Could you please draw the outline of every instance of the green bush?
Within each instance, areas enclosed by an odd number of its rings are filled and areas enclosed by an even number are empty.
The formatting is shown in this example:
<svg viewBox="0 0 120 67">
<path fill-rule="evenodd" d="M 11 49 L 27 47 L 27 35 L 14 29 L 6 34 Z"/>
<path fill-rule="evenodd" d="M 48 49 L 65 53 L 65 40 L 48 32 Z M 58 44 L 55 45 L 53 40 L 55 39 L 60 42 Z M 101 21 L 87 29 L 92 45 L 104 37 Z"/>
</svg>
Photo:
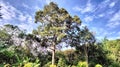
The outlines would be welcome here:
<svg viewBox="0 0 120 67">
<path fill-rule="evenodd" d="M 112 63 L 112 64 L 107 67 L 120 67 L 120 64 L 118 63 Z"/>
<path fill-rule="evenodd" d="M 24 67 L 39 67 L 40 64 L 36 63 L 29 62 L 25 64 Z"/>
<path fill-rule="evenodd" d="M 55 65 L 50 65 L 50 67 L 58 67 Z"/>
<path fill-rule="evenodd" d="M 52 62 L 49 62 L 42 67 L 49 67 L 51 63 Z"/>
<path fill-rule="evenodd" d="M 87 66 L 87 62 L 80 62 L 82 61 L 78 62 L 77 67 L 86 67 Z"/>
<path fill-rule="evenodd" d="M 9 64 L 5 64 L 4 67 L 11 67 L 11 65 Z"/>
<path fill-rule="evenodd" d="M 57 65 L 59 67 L 65 67 L 66 65 L 66 63 L 64 59 L 60 58 Z"/>
<path fill-rule="evenodd" d="M 96 65 L 94 66 L 96 67 L 102 67 L 102 65 L 98 64 Z"/>
</svg>

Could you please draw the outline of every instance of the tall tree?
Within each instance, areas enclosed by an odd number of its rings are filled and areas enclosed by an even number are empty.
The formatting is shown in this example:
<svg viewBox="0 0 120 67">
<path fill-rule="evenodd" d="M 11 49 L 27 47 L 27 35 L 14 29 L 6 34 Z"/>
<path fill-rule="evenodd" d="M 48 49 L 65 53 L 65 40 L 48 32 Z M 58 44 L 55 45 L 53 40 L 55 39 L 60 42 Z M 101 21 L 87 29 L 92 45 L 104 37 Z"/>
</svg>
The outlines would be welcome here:
<svg viewBox="0 0 120 67">
<path fill-rule="evenodd" d="M 38 33 L 41 37 L 41 45 L 47 45 L 51 46 L 52 54 L 52 65 L 54 65 L 55 61 L 55 55 L 56 45 L 60 43 L 63 37 L 64 37 L 68 34 L 66 34 L 66 30 L 67 30 L 69 29 L 71 24 L 73 21 L 78 23 L 81 24 L 81 22 L 79 18 L 80 17 L 75 16 L 73 19 L 68 12 L 63 8 L 59 8 L 58 5 L 52 2 L 48 5 L 45 5 L 43 10 L 40 10 L 36 12 L 35 21 L 35 23 L 40 22 L 41 24 L 41 25 L 37 31 L 38 31 Z"/>
<path fill-rule="evenodd" d="M 74 47 L 79 51 L 81 51 L 83 49 L 85 57 L 87 63 L 87 67 L 88 67 L 88 53 L 89 51 L 88 46 L 92 45 L 92 43 L 93 45 L 95 41 L 95 37 L 93 35 L 86 26 L 82 28 L 81 26 L 80 28 L 80 25 L 76 23 L 71 23 L 73 24 L 69 27 L 71 27 L 67 32 L 68 36 L 67 34 L 67 41 L 65 42 L 67 42 L 73 47 Z M 82 47 L 82 48 L 81 49 L 81 47 Z"/>
</svg>

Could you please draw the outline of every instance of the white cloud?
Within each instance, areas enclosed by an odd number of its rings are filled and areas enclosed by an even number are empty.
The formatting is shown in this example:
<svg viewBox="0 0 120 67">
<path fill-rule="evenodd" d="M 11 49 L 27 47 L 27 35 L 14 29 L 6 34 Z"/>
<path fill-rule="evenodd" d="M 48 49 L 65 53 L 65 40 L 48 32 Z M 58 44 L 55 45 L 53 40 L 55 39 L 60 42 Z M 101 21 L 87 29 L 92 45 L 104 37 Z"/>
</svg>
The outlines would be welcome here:
<svg viewBox="0 0 120 67">
<path fill-rule="evenodd" d="M 97 5 L 98 6 L 94 8 L 93 12 L 97 12 L 96 13 L 104 9 L 109 5 L 110 1 L 111 0 L 104 0 L 104 1 Z"/>
<path fill-rule="evenodd" d="M 27 31 L 27 33 L 31 33 L 33 29 L 36 29 L 34 28 L 38 27 L 39 23 L 35 24 L 37 23 L 34 23 L 34 17 L 30 16 L 32 15 L 27 14 L 25 15 L 26 19 L 25 22 L 27 23 L 22 23 L 17 26 L 20 27 L 22 29 L 28 30 Z"/>
<path fill-rule="evenodd" d="M 105 28 L 100 28 L 92 27 L 91 30 L 92 31 L 94 32 L 96 37 L 99 39 L 101 39 L 105 37 L 105 36 L 109 37 L 116 33 L 115 31 L 110 32 L 104 29 Z"/>
<path fill-rule="evenodd" d="M 92 12 L 94 9 L 94 5 L 90 3 L 90 0 L 88 0 L 88 1 L 85 7 L 81 7 L 77 6 L 73 7 L 73 10 L 78 11 L 82 12 L 80 13 Z"/>
<path fill-rule="evenodd" d="M 82 12 L 83 13 L 90 12 L 94 9 L 92 4 L 90 3 L 88 3 Z"/>
<path fill-rule="evenodd" d="M 34 9 L 37 10 L 41 10 L 42 8 L 38 6 L 35 6 Z"/>
<path fill-rule="evenodd" d="M 27 26 L 28 28 L 28 24 L 22 23 L 19 25 L 17 26 L 20 27 L 22 29 L 26 29 Z"/>
<path fill-rule="evenodd" d="M 92 16 L 88 16 L 84 18 L 85 23 L 86 22 L 90 22 L 93 21 L 93 17 Z"/>
<path fill-rule="evenodd" d="M 2 18 L 5 20 L 12 20 L 10 19 L 15 18 L 16 14 L 15 13 L 16 9 L 7 3 L 5 5 L 2 1 L 1 3 L 1 7 L 2 5 L 1 10 Z"/>
<path fill-rule="evenodd" d="M 111 27 L 109 28 L 114 28 L 120 25 L 120 22 L 110 22 L 105 26 Z"/>
<path fill-rule="evenodd" d="M 104 17 L 106 15 L 103 13 L 101 14 L 99 14 L 98 17 Z"/>
<path fill-rule="evenodd" d="M 115 14 L 115 11 L 111 10 L 107 11 L 103 12 L 105 13 L 101 12 L 103 13 L 98 13 L 98 15 L 94 18 L 109 18 L 107 19 L 111 18 L 111 14 L 112 16 L 114 12 Z"/>
<path fill-rule="evenodd" d="M 114 28 L 120 25 L 120 9 L 118 12 L 113 15 L 113 18 L 112 16 L 108 22 L 109 23 L 105 26 L 111 27 L 109 28 Z"/>
<path fill-rule="evenodd" d="M 81 8 L 77 6 L 73 7 L 73 10 L 78 11 L 82 11 L 82 8 Z"/>
<path fill-rule="evenodd" d="M 107 35 L 107 31 L 102 28 L 99 28 L 93 27 L 92 26 L 91 31 L 93 31 L 93 32 L 96 37 L 96 38 L 101 40 L 102 39 Z"/>
<path fill-rule="evenodd" d="M 32 17 L 33 16 L 28 16 L 28 23 L 30 23 L 34 21 Z"/>
<path fill-rule="evenodd" d="M 45 1 L 48 5 L 52 0 L 45 0 Z"/>
<path fill-rule="evenodd" d="M 110 21 L 120 21 L 120 9 L 118 12 L 114 14 L 112 18 L 110 18 Z"/>
<path fill-rule="evenodd" d="M 0 19 L 0 26 L 7 24 L 11 24 L 16 25 L 19 27 L 21 28 L 19 29 L 26 29 L 29 34 L 34 28 L 38 26 L 38 24 L 35 24 L 34 21 L 34 17 L 33 17 L 30 15 L 26 13 L 26 14 L 23 13 L 16 9 L 15 7 L 8 3 L 2 2 L 1 3 L 2 9 L 1 10 L 3 17 L 2 15 L 3 19 Z"/>
<path fill-rule="evenodd" d="M 15 7 L 11 5 L 7 2 L 5 2 L 1 1 L 1 3 L 2 9 L 1 7 L 2 19 L 0 21 L 1 24 L 3 24 L 7 23 L 12 24 L 17 18 L 18 20 L 18 15 L 21 15 L 23 13 L 21 12 L 15 8 Z"/>
<path fill-rule="evenodd" d="M 22 23 L 23 22 L 28 18 L 22 14 L 20 14 L 18 18 L 18 21 L 19 19 Z"/>
<path fill-rule="evenodd" d="M 113 3 L 109 4 L 110 9 L 111 8 L 115 6 L 115 2 L 111 2 Z"/>
</svg>

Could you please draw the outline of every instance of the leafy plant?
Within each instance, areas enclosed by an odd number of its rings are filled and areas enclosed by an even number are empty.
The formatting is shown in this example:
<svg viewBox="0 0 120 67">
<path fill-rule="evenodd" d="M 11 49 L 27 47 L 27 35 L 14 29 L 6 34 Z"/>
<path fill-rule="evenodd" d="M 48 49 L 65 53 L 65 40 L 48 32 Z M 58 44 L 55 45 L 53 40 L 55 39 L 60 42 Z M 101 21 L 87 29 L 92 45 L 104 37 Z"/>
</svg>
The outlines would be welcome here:
<svg viewBox="0 0 120 67">
<path fill-rule="evenodd" d="M 4 67 L 11 67 L 11 65 L 9 64 L 5 64 Z"/>
<path fill-rule="evenodd" d="M 96 65 L 94 66 L 96 67 L 102 67 L 102 65 L 98 64 Z"/>
<path fill-rule="evenodd" d="M 50 65 L 50 67 L 58 67 L 55 65 Z"/>
<path fill-rule="evenodd" d="M 66 63 L 64 59 L 60 58 L 57 65 L 59 67 L 65 67 L 66 65 Z"/>
<path fill-rule="evenodd" d="M 86 67 L 87 66 L 87 62 L 80 62 L 82 61 L 78 62 L 77 67 Z"/>
</svg>

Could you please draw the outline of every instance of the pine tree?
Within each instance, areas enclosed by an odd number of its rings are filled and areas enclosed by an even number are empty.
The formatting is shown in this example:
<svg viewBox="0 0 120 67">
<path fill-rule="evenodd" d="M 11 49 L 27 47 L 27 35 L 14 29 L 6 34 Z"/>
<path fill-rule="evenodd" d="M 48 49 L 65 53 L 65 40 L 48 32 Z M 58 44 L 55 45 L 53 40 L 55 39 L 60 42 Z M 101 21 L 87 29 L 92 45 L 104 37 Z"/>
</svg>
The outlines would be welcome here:
<svg viewBox="0 0 120 67">
<path fill-rule="evenodd" d="M 52 54 L 52 65 L 54 65 L 55 61 L 55 55 L 56 45 L 60 43 L 63 37 L 64 37 L 68 34 L 66 34 L 66 30 L 67 30 L 69 29 L 71 24 L 73 23 L 71 22 L 76 22 L 80 24 L 81 24 L 81 22 L 78 16 L 74 16 L 73 19 L 68 12 L 63 8 L 59 8 L 58 5 L 52 2 L 48 5 L 45 5 L 43 10 L 40 10 L 36 12 L 35 19 L 35 23 L 40 22 L 41 24 L 37 31 L 38 33 L 41 37 L 41 45 L 47 45 L 51 46 Z"/>
</svg>

